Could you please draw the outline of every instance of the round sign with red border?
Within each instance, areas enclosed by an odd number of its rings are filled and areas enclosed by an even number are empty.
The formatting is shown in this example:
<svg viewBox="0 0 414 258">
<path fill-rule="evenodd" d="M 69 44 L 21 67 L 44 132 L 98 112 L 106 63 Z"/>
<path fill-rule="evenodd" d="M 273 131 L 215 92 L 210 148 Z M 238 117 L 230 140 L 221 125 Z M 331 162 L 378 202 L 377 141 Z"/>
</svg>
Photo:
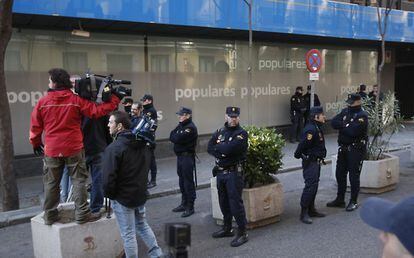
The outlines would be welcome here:
<svg viewBox="0 0 414 258">
<path fill-rule="evenodd" d="M 307 68 L 309 72 L 314 73 L 318 72 L 321 68 L 323 63 L 322 60 L 322 55 L 320 51 L 316 49 L 312 49 L 306 53 L 306 62 Z"/>
</svg>

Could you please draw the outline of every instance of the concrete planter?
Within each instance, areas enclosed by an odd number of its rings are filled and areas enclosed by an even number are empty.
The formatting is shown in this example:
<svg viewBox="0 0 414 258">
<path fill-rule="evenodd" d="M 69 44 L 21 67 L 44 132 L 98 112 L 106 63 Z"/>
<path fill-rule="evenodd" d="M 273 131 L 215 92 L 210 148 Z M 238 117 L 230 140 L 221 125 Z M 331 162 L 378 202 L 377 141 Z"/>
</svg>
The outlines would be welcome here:
<svg viewBox="0 0 414 258">
<path fill-rule="evenodd" d="M 123 243 L 119 233 L 117 222 L 114 214 L 112 214 L 110 219 L 103 217 L 97 221 L 81 225 L 71 222 L 65 224 L 57 222 L 50 226 L 44 225 L 43 213 L 31 218 L 31 224 L 33 244 L 34 254 L 35 258 L 62 258 L 66 257 L 75 258 L 91 257 L 102 258 L 106 257 L 110 258 L 117 257 L 123 250 Z M 60 214 L 70 214 L 74 215 L 73 211 L 74 207 L 73 203 L 66 203 L 59 206 Z"/>
<path fill-rule="evenodd" d="M 243 189 L 242 197 L 244 204 L 248 223 L 247 227 L 251 229 L 280 221 L 280 216 L 283 211 L 283 187 L 280 181 L 272 184 L 250 189 Z M 219 205 L 217 188 L 216 177 L 212 177 L 211 180 L 212 215 L 217 220 L 217 224 L 222 224 L 223 217 Z"/>
<path fill-rule="evenodd" d="M 387 153 L 383 155 L 387 158 L 380 160 L 375 161 L 369 160 L 364 160 L 360 178 L 360 193 L 371 193 L 378 194 L 396 189 L 396 185 L 399 181 L 399 157 Z M 335 176 L 337 160 L 337 154 L 332 157 L 332 177 L 335 181 L 337 176 Z M 348 176 L 347 182 L 348 190 L 350 185 Z"/>
</svg>

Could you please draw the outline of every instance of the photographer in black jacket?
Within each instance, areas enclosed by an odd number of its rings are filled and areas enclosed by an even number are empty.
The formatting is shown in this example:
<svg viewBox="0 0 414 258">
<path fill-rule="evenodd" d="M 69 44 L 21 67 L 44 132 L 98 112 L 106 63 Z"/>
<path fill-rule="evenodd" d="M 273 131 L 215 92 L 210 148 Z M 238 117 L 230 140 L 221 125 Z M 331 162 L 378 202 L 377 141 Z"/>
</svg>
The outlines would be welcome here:
<svg viewBox="0 0 414 258">
<path fill-rule="evenodd" d="M 113 204 L 113 208 L 124 244 L 124 248 L 126 257 L 138 257 L 138 249 L 136 235 L 138 234 L 147 246 L 149 251 L 149 257 L 159 257 L 163 254 L 157 243 L 154 233 L 146 221 L 145 214 L 145 204 L 147 197 L 147 179 L 151 156 L 151 151 L 146 141 L 138 140 L 135 135 L 131 133 L 130 129 L 131 123 L 127 113 L 120 111 L 115 111 L 110 115 L 108 128 L 115 141 L 105 149 L 103 162 L 104 184 L 104 191 L 105 197 L 111 198 Z"/>
</svg>

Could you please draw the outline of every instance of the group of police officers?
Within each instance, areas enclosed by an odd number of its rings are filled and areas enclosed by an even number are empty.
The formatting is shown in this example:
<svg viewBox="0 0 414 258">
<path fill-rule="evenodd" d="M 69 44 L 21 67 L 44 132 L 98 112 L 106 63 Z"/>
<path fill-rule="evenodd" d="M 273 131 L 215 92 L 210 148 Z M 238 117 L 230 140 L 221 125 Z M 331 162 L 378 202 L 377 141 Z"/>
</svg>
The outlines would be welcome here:
<svg viewBox="0 0 414 258">
<path fill-rule="evenodd" d="M 226 108 L 224 126 L 214 133 L 208 143 L 208 153 L 216 159 L 212 175 L 217 177 L 217 185 L 220 208 L 223 214 L 224 224 L 220 230 L 212 234 L 212 238 L 234 237 L 230 245 L 236 247 L 248 242 L 248 235 L 246 229 L 247 221 L 242 198 L 243 182 L 243 173 L 241 163 L 245 160 L 248 146 L 248 134 L 240 125 L 240 108 L 231 106 Z M 296 131 L 291 136 L 292 141 L 296 136 L 299 143 L 294 154 L 295 158 L 302 159 L 303 176 L 305 184 L 300 202 L 301 207 L 300 220 L 307 225 L 312 223 L 312 217 L 322 217 L 326 216 L 315 209 L 315 200 L 318 188 L 321 167 L 327 154 L 322 126 L 326 119 L 317 94 L 314 99 L 314 107 L 310 108 L 310 87 L 308 87 L 308 94 L 302 97 L 302 87 L 297 87 L 295 95 L 291 99 L 291 111 L 293 127 Z M 358 208 L 359 179 L 362 163 L 366 152 L 368 119 L 367 114 L 361 107 L 362 103 L 361 96 L 357 93 L 349 95 L 347 100 L 348 106 L 332 119 L 331 124 L 334 129 L 338 130 L 338 159 L 336 169 L 336 178 L 338 185 L 337 197 L 326 205 L 330 207 L 336 207 L 345 208 L 345 195 L 347 184 L 347 174 L 349 173 L 351 188 L 351 196 L 345 211 L 352 211 Z M 197 128 L 192 120 L 192 110 L 182 106 L 177 113 L 179 124 L 171 131 L 169 139 L 174 145 L 174 151 L 177 157 L 177 171 L 181 196 L 181 203 L 171 211 L 176 212 L 182 212 L 181 217 L 187 217 L 194 214 L 194 202 L 196 198 L 196 186 L 194 180 L 196 147 L 198 136 Z M 300 124 L 305 115 L 307 122 L 299 138 L 297 131 L 301 130 Z M 152 111 L 136 113 L 136 116 L 153 115 Z M 233 229 L 232 222 L 233 216 L 238 227 L 235 235 Z M 134 104 L 131 111 L 142 109 L 139 104 Z M 144 95 L 143 100 L 148 99 L 153 100 L 152 95 Z M 137 122 L 132 117 L 133 125 Z"/>
</svg>

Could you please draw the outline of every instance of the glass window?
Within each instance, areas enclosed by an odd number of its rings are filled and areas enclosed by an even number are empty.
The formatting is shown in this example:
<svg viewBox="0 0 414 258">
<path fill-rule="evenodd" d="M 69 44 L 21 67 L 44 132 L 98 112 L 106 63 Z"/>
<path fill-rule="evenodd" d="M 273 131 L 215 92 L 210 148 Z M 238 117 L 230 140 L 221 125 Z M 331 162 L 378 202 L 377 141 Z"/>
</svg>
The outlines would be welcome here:
<svg viewBox="0 0 414 258">
<path fill-rule="evenodd" d="M 152 55 L 151 58 L 151 71 L 154 72 L 169 72 L 169 56 L 167 55 Z"/>
<path fill-rule="evenodd" d="M 199 72 L 213 72 L 214 70 L 214 57 L 210 56 L 200 56 L 199 59 Z"/>
<path fill-rule="evenodd" d="M 8 71 L 19 71 L 23 70 L 23 67 L 21 62 L 21 58 L 20 51 L 18 50 L 9 50 L 11 51 L 6 51 L 5 60 L 5 70 Z"/>
<path fill-rule="evenodd" d="M 85 52 L 63 52 L 63 68 L 69 72 L 77 72 L 86 71 L 88 68 L 87 53 Z"/>
<path fill-rule="evenodd" d="M 133 60 L 132 55 L 118 54 L 107 54 L 107 70 L 109 73 L 118 72 L 131 72 L 133 67 Z"/>
</svg>

